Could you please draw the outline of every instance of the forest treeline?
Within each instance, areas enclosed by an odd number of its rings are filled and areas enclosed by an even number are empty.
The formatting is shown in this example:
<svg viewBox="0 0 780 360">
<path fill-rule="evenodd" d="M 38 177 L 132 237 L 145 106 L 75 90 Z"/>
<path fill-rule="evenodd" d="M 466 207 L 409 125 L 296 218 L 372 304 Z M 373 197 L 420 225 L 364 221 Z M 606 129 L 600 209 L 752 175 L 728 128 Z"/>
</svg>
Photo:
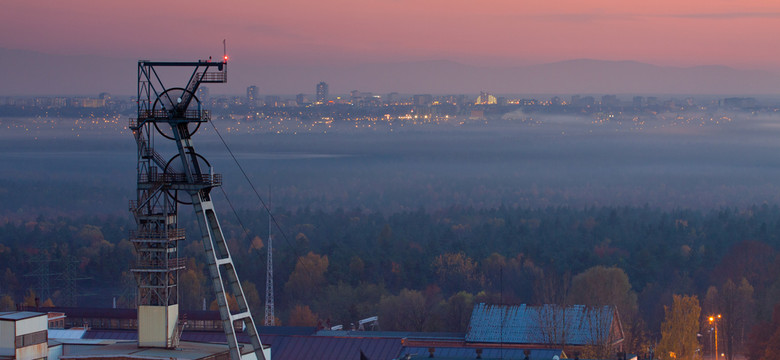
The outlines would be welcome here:
<svg viewBox="0 0 780 360">
<path fill-rule="evenodd" d="M 638 352 L 660 340 L 665 312 L 676 294 L 694 295 L 701 301 L 701 317 L 720 312 L 729 321 L 730 347 L 736 353 L 748 352 L 751 345 L 764 338 L 751 336 L 751 330 L 766 333 L 772 326 L 773 307 L 780 301 L 780 262 L 776 261 L 780 242 L 780 206 L 761 205 L 740 209 L 728 208 L 706 211 L 681 209 L 668 211 L 647 207 L 551 208 L 535 209 L 508 207 L 484 209 L 453 207 L 432 212 L 423 209 L 387 214 L 356 209 L 328 211 L 275 209 L 274 216 L 282 229 L 271 228 L 273 240 L 276 315 L 282 325 L 344 324 L 345 328 L 361 319 L 378 314 L 382 330 L 444 331 L 465 332 L 474 303 L 616 305 L 624 324 L 629 350 Z M 121 306 L 132 306 L 135 284 L 128 270 L 135 257 L 127 232 L 135 227 L 131 219 L 114 217 L 40 218 L 25 221 L 5 219 L 0 228 L 0 308 L 29 300 L 33 291 L 39 295 L 41 274 L 50 273 L 48 297 L 55 305 L 110 306 L 110 297 L 116 297 Z M 259 317 L 263 310 L 269 220 L 265 212 L 241 211 L 220 216 L 250 305 Z M 180 275 L 181 307 L 198 310 L 213 300 L 203 259 L 203 248 L 194 218 L 183 209 L 181 222 L 190 234 L 179 250 L 189 264 Z M 101 294 L 105 297 L 74 297 L 66 289 L 75 277 L 79 294 Z"/>
</svg>

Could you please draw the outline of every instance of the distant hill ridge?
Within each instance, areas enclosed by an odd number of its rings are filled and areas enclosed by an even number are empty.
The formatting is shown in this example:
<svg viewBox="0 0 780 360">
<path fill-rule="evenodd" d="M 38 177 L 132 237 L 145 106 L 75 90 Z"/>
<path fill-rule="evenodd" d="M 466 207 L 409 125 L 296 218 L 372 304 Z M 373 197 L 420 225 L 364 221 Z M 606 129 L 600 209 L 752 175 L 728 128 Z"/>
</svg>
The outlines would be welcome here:
<svg viewBox="0 0 780 360">
<path fill-rule="evenodd" d="M 688 67 L 659 66 L 630 60 L 619 61 L 576 59 L 543 64 L 508 67 L 478 67 L 447 60 L 376 63 L 356 65 L 330 65 L 318 66 L 298 65 L 264 66 L 261 59 L 238 59 L 230 62 L 231 74 L 227 85 L 214 86 L 214 93 L 244 94 L 248 85 L 258 85 L 262 94 L 280 94 L 313 93 L 315 84 L 324 80 L 330 84 L 331 93 L 342 94 L 355 90 L 385 94 L 389 92 L 447 94 L 474 94 L 484 90 L 499 94 L 574 94 L 581 93 L 604 94 L 701 94 L 726 95 L 780 94 L 780 75 L 766 71 L 737 69 L 718 65 L 707 65 Z M 0 96 L 19 95 L 94 94 L 105 91 L 129 95 L 135 93 L 135 66 L 137 59 L 123 59 L 99 56 L 72 56 L 44 54 L 31 51 L 0 49 L 0 54 L 5 66 L 0 68 Z"/>
</svg>

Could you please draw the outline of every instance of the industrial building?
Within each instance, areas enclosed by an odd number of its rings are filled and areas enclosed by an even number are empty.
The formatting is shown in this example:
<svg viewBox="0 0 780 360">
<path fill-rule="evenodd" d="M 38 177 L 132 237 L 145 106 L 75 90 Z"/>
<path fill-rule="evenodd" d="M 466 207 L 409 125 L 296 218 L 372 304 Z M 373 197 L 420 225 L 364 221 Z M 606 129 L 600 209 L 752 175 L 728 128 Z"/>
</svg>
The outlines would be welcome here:
<svg viewBox="0 0 780 360">
<path fill-rule="evenodd" d="M 473 310 L 468 333 L 434 333 L 333 330 L 311 327 L 293 327 L 259 326 L 257 331 L 264 346 L 267 358 L 277 360 L 329 359 L 380 360 L 423 358 L 456 359 L 515 359 L 544 360 L 574 358 L 578 350 L 602 339 L 596 335 L 608 331 L 611 345 L 618 349 L 622 341 L 622 325 L 613 307 L 594 308 L 590 313 L 585 306 L 571 306 L 566 314 L 562 308 L 548 306 L 547 310 L 557 312 L 545 314 L 545 307 L 478 304 Z M 215 311 L 198 311 L 185 313 L 189 324 L 182 333 L 179 346 L 175 349 L 147 348 L 137 346 L 138 334 L 133 321 L 137 315 L 134 309 L 40 308 L 37 316 L 45 322 L 46 313 L 59 314 L 53 317 L 66 324 L 66 329 L 49 329 L 49 359 L 102 359 L 106 358 L 185 359 L 229 359 L 226 337 L 220 326 L 219 313 Z M 558 344 L 546 343 L 544 326 L 550 322 L 540 322 L 539 314 L 557 316 L 559 329 L 568 329 L 565 352 Z M 251 358 L 252 350 L 248 334 L 239 331 L 236 335 L 244 358 Z M 627 359 L 637 358 L 629 355 Z"/>
<path fill-rule="evenodd" d="M 48 340 L 48 317 L 46 313 L 29 312 L 24 311 L 20 312 L 4 312 L 0 313 L 0 359 L 45 359 L 49 357 Z"/>
</svg>

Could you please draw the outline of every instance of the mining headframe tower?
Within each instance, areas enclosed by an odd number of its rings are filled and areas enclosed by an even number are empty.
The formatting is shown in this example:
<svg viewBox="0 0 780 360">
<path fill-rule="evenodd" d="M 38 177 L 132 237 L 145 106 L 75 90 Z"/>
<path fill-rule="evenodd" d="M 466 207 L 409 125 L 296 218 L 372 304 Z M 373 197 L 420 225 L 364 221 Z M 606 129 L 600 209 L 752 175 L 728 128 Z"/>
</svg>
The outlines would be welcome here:
<svg viewBox="0 0 780 360">
<path fill-rule="evenodd" d="M 130 126 L 137 144 L 137 198 L 129 204 L 138 228 L 130 232 L 130 238 L 136 250 L 137 259 L 132 269 L 138 284 L 138 347 L 176 348 L 187 320 L 179 318 L 178 272 L 185 268 L 185 259 L 178 256 L 178 243 L 185 239 L 185 233 L 178 223 L 179 205 L 190 205 L 194 208 L 204 245 L 211 280 L 228 344 L 231 359 L 238 360 L 243 358 L 236 334 L 236 323 L 242 324 L 249 338 L 257 360 L 266 360 L 253 318 L 249 309 L 211 198 L 211 189 L 221 185 L 221 174 L 214 174 L 209 162 L 196 152 L 192 138 L 202 125 L 211 120 L 209 110 L 204 110 L 196 94 L 200 85 L 206 83 L 225 83 L 227 79 L 227 55 L 218 61 L 202 60 L 191 62 L 159 62 L 144 60 L 138 61 L 137 118 L 131 120 Z M 162 80 L 168 81 L 171 72 L 178 75 L 192 72 L 183 87 L 169 87 Z M 229 294 L 236 298 L 239 311 L 231 313 L 227 301 Z M 172 155 L 165 157 L 156 150 L 166 146 Z"/>
</svg>

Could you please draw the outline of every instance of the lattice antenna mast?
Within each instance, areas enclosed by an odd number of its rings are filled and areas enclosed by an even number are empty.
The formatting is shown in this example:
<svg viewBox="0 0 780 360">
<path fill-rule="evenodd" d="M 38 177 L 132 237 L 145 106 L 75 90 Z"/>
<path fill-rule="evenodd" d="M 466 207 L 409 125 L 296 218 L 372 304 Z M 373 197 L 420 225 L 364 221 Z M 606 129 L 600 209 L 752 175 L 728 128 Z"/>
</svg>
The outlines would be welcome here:
<svg viewBox="0 0 780 360">
<path fill-rule="evenodd" d="M 34 271 L 25 275 L 27 277 L 33 277 L 37 278 L 37 286 L 35 289 L 38 291 L 36 295 L 40 299 L 41 303 L 50 298 L 51 294 L 50 287 L 50 278 L 59 274 L 50 272 L 50 263 L 52 262 L 47 251 L 44 250 L 36 255 L 31 256 L 30 262 L 38 264 Z"/>
<path fill-rule="evenodd" d="M 186 321 L 179 321 L 178 271 L 184 269 L 185 260 L 178 257 L 178 242 L 185 239 L 184 230 L 178 227 L 178 204 L 192 205 L 200 228 L 210 275 L 232 360 L 239 360 L 243 357 L 237 339 L 236 323 L 245 327 L 257 359 L 265 360 L 262 346 L 210 196 L 211 189 L 221 185 L 221 175 L 214 173 L 208 161 L 196 152 L 192 138 L 202 124 L 210 120 L 210 113 L 202 109 L 200 101 L 195 95 L 201 83 L 225 83 L 227 79 L 227 54 L 221 61 L 201 60 L 194 62 L 157 62 L 142 60 L 138 62 L 138 116 L 129 123 L 138 147 L 137 199 L 129 204 L 138 228 L 130 233 L 130 237 L 136 249 L 137 261 L 133 269 L 138 285 L 138 326 L 139 346 L 173 348 L 177 346 Z M 167 69 L 180 70 L 192 69 L 192 74 L 184 87 L 166 87 L 161 77 Z M 153 148 L 155 133 L 176 144 L 176 152 L 167 160 Z M 232 295 L 238 304 L 238 313 L 231 313 L 227 298 Z"/>
<path fill-rule="evenodd" d="M 65 264 L 65 270 L 61 277 L 64 286 L 63 291 L 64 305 L 68 307 L 77 307 L 78 303 L 78 297 L 85 295 L 78 291 L 77 281 L 92 279 L 89 277 L 78 276 L 78 266 L 81 262 L 74 256 L 69 256 L 64 260 Z"/>
<path fill-rule="evenodd" d="M 273 248 L 273 240 L 271 232 L 272 226 L 272 218 L 269 210 L 268 219 L 268 235 L 267 258 L 266 290 L 265 309 L 265 317 L 264 326 L 275 326 L 274 303 L 274 293 L 273 278 L 273 258 L 272 254 Z M 269 189 L 269 209 L 270 207 L 270 187 Z"/>
</svg>

